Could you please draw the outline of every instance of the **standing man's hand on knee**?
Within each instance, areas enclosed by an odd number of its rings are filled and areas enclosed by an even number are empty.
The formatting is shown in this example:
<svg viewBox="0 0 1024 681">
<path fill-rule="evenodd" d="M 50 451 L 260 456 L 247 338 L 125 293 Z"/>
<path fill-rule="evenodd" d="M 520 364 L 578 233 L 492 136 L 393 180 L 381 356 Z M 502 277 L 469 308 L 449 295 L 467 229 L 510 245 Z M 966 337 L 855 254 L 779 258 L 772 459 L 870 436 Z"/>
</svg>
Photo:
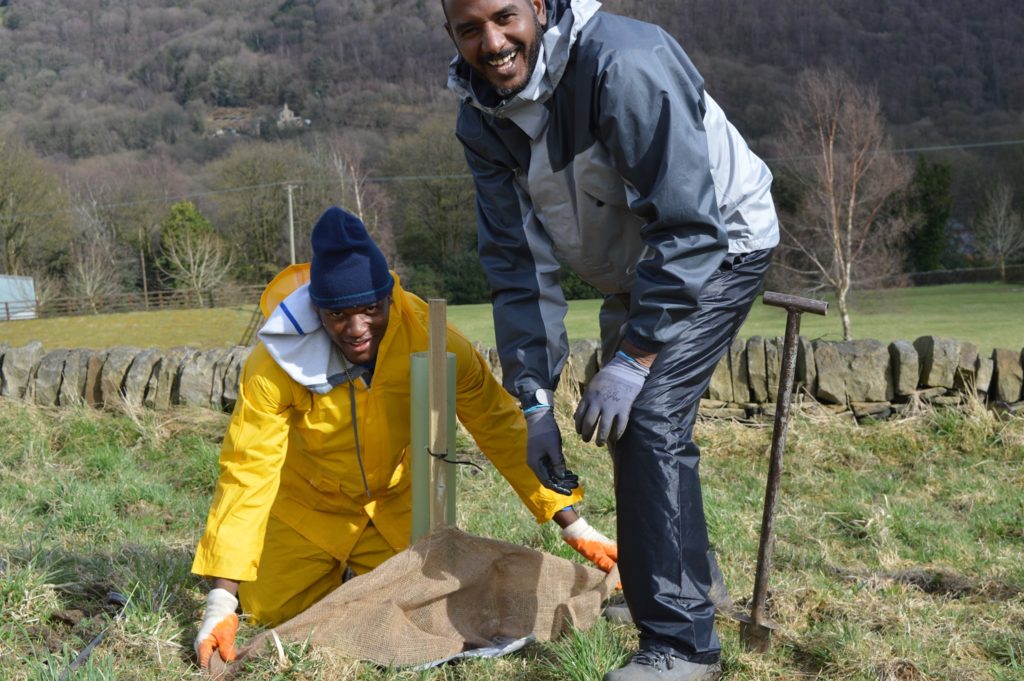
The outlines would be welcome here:
<svg viewBox="0 0 1024 681">
<path fill-rule="evenodd" d="M 596 444 L 603 445 L 607 442 L 618 440 L 625 430 L 632 406 L 649 374 L 654 355 L 639 358 L 620 350 L 588 383 L 575 414 L 575 423 L 577 431 L 588 443 L 596 433 Z"/>
<path fill-rule="evenodd" d="M 201 668 L 207 669 L 214 652 L 217 651 L 226 663 L 236 659 L 234 646 L 239 624 L 237 613 L 238 598 L 225 588 L 215 587 L 209 591 L 203 620 L 194 643 L 196 653 Z"/>
</svg>

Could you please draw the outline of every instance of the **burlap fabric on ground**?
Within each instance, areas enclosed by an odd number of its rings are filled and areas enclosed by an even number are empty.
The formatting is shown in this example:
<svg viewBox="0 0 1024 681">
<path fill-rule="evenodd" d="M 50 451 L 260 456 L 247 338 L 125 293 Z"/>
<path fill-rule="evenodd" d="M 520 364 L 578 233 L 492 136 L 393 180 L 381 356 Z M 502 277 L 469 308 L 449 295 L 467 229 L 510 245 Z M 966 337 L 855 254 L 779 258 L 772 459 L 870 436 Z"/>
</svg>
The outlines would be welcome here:
<svg viewBox="0 0 1024 681">
<path fill-rule="evenodd" d="M 617 570 L 608 575 L 595 569 L 525 547 L 469 535 L 453 528 L 441 528 L 365 575 L 350 580 L 309 609 L 273 630 L 284 642 L 303 642 L 308 638 L 312 645 L 331 648 L 342 656 L 396 666 L 418 665 L 449 657 L 467 649 L 488 646 L 497 638 L 520 638 L 532 634 L 540 641 L 555 638 L 572 626 L 585 629 L 593 625 L 601 613 L 602 601 L 612 592 L 618 580 Z M 263 632 L 239 652 L 239 660 L 225 671 L 222 664 L 210 668 L 215 676 L 228 677 L 246 657 L 271 654 L 270 632 Z"/>
</svg>

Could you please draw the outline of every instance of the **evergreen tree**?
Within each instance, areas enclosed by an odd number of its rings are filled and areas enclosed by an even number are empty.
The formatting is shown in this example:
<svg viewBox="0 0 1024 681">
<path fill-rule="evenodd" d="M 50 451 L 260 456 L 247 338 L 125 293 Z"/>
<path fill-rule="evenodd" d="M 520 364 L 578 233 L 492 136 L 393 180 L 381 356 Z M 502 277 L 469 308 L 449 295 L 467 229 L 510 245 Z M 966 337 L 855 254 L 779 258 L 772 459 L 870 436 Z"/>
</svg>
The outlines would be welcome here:
<svg viewBox="0 0 1024 681">
<path fill-rule="evenodd" d="M 168 215 L 161 224 L 161 249 L 166 250 L 173 241 L 182 241 L 190 237 L 199 237 L 214 233 L 211 223 L 198 209 L 192 201 L 181 201 L 170 206 Z"/>
<path fill-rule="evenodd" d="M 950 191 L 952 180 L 952 167 L 944 162 L 928 163 L 923 156 L 919 156 L 912 184 L 910 188 L 908 201 L 911 211 L 922 217 L 910 236 L 909 243 L 909 265 L 913 271 L 929 271 L 943 268 L 948 244 L 947 226 L 952 212 L 952 196 Z"/>
<path fill-rule="evenodd" d="M 229 278 L 232 263 L 232 259 L 224 242 L 216 233 L 208 219 L 190 201 L 182 201 L 171 206 L 169 216 L 162 222 L 160 243 L 161 249 L 158 266 L 168 283 L 174 287 L 188 289 L 195 294 L 197 302 L 203 305 L 203 294 L 226 282 Z"/>
</svg>

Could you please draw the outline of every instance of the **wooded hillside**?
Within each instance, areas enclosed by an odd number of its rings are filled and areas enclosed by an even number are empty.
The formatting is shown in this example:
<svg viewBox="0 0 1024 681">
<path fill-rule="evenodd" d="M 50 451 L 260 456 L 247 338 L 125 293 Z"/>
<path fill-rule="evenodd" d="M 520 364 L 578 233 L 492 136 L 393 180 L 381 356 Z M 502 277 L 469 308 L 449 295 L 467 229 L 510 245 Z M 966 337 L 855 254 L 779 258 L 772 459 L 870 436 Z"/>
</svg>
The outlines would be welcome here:
<svg viewBox="0 0 1024 681">
<path fill-rule="evenodd" d="M 49 275 L 65 282 L 77 262 L 115 262 L 126 286 L 165 285 L 171 277 L 153 274 L 163 248 L 161 230 L 171 197 L 190 196 L 233 250 L 235 279 L 260 283 L 282 263 L 273 260 L 285 245 L 285 183 L 296 183 L 299 257 L 312 220 L 328 202 L 358 202 L 390 255 L 423 290 L 452 293 L 446 277 L 472 275 L 459 285 L 470 299 L 487 294 L 473 262 L 473 190 L 463 178 L 466 169 L 450 131 L 455 102 L 444 86 L 452 48 L 438 0 L 0 0 L 0 185 L 4 184 L 4 163 L 50 172 L 62 191 L 34 198 L 31 211 L 0 195 L 0 272 Z M 921 154 L 916 193 L 904 201 L 912 212 L 934 212 L 938 232 L 971 222 L 992 185 L 1024 176 L 1024 55 L 1024 4 L 993 0 L 861 0 L 745 2 L 738 0 L 608 0 L 604 9 L 659 23 L 680 40 L 706 78 L 707 87 L 779 178 L 775 197 L 784 211 L 798 202 L 780 166 L 797 152 L 784 142 L 784 119 L 793 112 L 800 74 L 809 68 L 836 67 L 879 94 L 893 148 L 951 146 L 955 149 Z M 932 239 L 936 254 L 923 269 L 937 268 L 948 237 L 942 234 Z M 92 256 L 99 229 L 111 243 L 110 252 Z M 943 265 L 963 263 L 964 244 L 956 245 Z M 277 121 L 284 104 L 297 116 L 284 126 Z M 46 216 L 46 240 L 27 238 L 41 232 L 40 216 Z M 392 183 L 382 178 L 441 177 Z M 993 141 L 996 146 L 958 148 Z"/>
<path fill-rule="evenodd" d="M 0 33 L 0 111 L 6 131 L 16 131 L 43 153 L 82 157 L 120 150 L 187 143 L 203 133 L 204 113 L 215 106 L 278 107 L 285 103 L 323 131 L 343 126 L 409 130 L 421 111 L 451 106 L 443 90 L 446 63 L 452 54 L 438 0 L 246 0 L 179 2 L 164 0 L 8 0 Z M 976 141 L 1023 136 L 1019 113 L 1024 107 L 1024 5 L 997 0 L 841 0 L 824 3 L 789 0 L 758 3 L 735 0 L 609 0 L 606 9 L 659 23 L 680 39 L 703 72 L 711 89 L 748 136 L 757 139 L 775 132 L 800 69 L 825 64 L 839 65 L 858 79 L 877 84 L 888 118 L 906 142 Z"/>
</svg>

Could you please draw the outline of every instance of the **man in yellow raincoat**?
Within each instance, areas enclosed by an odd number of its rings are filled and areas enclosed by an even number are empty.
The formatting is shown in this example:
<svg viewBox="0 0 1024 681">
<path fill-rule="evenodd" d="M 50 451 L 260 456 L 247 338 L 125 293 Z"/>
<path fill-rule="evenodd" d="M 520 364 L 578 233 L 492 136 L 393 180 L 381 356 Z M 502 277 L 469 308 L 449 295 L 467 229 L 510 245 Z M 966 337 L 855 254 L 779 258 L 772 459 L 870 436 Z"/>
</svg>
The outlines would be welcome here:
<svg viewBox="0 0 1024 681">
<path fill-rule="evenodd" d="M 289 268 L 268 287 L 261 304 L 268 318 L 243 369 L 238 398 L 221 450 L 219 480 L 192 571 L 214 580 L 195 645 L 201 666 L 206 667 L 215 649 L 226 660 L 233 660 L 238 604 L 258 623 L 274 626 L 305 610 L 341 584 L 346 569 L 362 575 L 409 545 L 411 531 L 410 442 L 410 354 L 428 349 L 427 303 L 403 289 L 359 219 L 333 206 L 317 221 L 312 234 L 313 257 L 306 285 L 304 268 Z M 485 362 L 463 335 L 449 326 L 447 348 L 456 355 L 456 408 L 458 417 L 539 523 L 555 519 L 569 545 L 608 572 L 617 558 L 616 545 L 587 524 L 571 507 L 583 496 L 570 473 L 561 492 L 543 487 L 526 462 L 526 425 L 517 402 L 501 388 Z"/>
</svg>

